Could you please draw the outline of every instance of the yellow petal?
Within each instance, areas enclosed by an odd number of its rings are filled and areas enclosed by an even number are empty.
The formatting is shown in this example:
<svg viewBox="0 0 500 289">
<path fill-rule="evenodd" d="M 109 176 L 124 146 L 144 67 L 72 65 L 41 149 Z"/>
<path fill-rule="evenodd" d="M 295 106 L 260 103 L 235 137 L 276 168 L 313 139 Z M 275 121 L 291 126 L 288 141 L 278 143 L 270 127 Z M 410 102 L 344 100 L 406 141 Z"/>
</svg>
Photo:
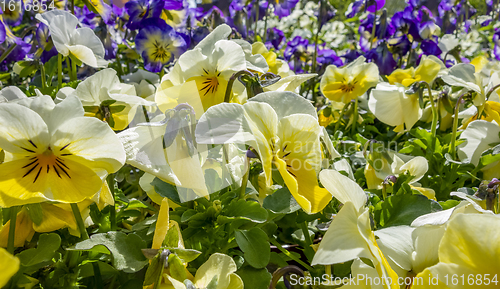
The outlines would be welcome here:
<svg viewBox="0 0 500 289">
<path fill-rule="evenodd" d="M 205 288 L 210 282 L 214 276 L 218 276 L 218 282 L 217 289 L 234 289 L 228 285 L 233 284 L 237 286 L 236 288 L 242 288 L 242 283 L 235 279 L 232 275 L 237 269 L 236 263 L 234 262 L 232 258 L 224 254 L 216 253 L 211 255 L 209 259 L 205 263 L 201 265 L 196 273 L 193 284 L 198 288 Z"/>
<path fill-rule="evenodd" d="M 169 228 L 169 209 L 168 198 L 164 198 L 161 203 L 160 210 L 158 214 L 157 223 L 156 222 L 155 233 L 153 239 L 152 249 L 160 249 L 161 246 L 164 240 Z"/>
<path fill-rule="evenodd" d="M 4 249 L 0 247 L 0 272 L 2 272 L 0 275 L 0 287 L 1 287 L 5 286 L 13 275 L 19 270 L 20 262 L 18 258 L 13 256 Z"/>
<path fill-rule="evenodd" d="M 25 242 L 31 240 L 35 232 L 33 228 L 33 223 L 30 218 L 25 208 L 22 208 L 20 212 L 18 212 L 16 220 L 15 238 L 14 245 L 16 247 L 23 247 Z M 0 247 L 7 247 L 10 224 L 10 220 L 0 229 Z"/>
<path fill-rule="evenodd" d="M 32 163 L 30 166 L 26 167 L 32 161 L 29 159 L 21 159 L 3 163 L 0 167 L 0 206 L 6 207 L 39 202 L 44 200 L 71 203 L 80 202 L 86 198 L 90 198 L 101 189 L 102 181 L 100 177 L 93 171 L 85 166 L 68 158 L 63 158 L 59 160 L 47 157 L 47 159 L 39 158 L 36 163 Z"/>
</svg>

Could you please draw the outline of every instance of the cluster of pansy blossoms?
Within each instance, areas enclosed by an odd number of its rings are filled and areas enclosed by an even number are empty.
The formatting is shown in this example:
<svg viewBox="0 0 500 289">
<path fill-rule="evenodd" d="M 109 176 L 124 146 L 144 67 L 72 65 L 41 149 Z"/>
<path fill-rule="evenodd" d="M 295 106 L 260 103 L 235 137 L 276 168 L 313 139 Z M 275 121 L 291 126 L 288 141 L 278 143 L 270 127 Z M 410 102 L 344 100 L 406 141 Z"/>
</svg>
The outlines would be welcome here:
<svg viewBox="0 0 500 289">
<path fill-rule="evenodd" d="M 295 288 L 497 288 L 500 276 L 500 126 L 500 5 L 496 1 L 452 0 L 439 1 L 403 0 L 302 1 L 298 0 L 6 0 L 0 3 L 0 276 L 0 288 L 290 289 Z"/>
</svg>

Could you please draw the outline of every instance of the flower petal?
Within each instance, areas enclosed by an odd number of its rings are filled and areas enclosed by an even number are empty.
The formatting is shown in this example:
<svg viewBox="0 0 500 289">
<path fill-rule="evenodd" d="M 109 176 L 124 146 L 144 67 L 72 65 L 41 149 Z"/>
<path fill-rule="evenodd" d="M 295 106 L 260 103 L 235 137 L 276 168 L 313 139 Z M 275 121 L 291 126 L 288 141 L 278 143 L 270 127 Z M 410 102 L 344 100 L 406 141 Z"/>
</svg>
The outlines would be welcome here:
<svg viewBox="0 0 500 289">
<path fill-rule="evenodd" d="M 83 158 L 92 162 L 89 166 L 98 169 L 104 169 L 111 173 L 115 172 L 122 167 L 125 162 L 126 158 L 125 152 L 119 139 L 106 123 L 94 118 L 82 117 L 77 117 L 68 120 L 59 126 L 52 136 L 52 141 L 53 149 L 65 147 L 64 152 L 70 153 L 76 156 Z M 78 158 L 74 160 L 80 161 Z M 72 159 L 72 156 L 67 157 Z"/>
<path fill-rule="evenodd" d="M 361 187 L 356 183 L 347 177 L 334 170 L 322 170 L 319 175 L 319 178 L 323 186 L 337 199 L 343 204 L 352 203 L 357 210 L 360 212 L 365 205 L 367 201 L 367 197 L 365 193 Z"/>
</svg>

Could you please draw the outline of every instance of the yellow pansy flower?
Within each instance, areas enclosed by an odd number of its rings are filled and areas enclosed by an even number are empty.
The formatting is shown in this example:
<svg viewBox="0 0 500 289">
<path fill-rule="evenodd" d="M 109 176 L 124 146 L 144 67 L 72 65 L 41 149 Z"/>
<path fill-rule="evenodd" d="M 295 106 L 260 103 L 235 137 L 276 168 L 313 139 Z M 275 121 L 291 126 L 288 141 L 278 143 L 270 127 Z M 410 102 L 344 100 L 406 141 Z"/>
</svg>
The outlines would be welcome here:
<svg viewBox="0 0 500 289">
<path fill-rule="evenodd" d="M 377 66 L 373 63 L 366 63 L 365 58 L 361 56 L 353 62 L 344 67 L 340 68 L 333 65 L 328 66 L 321 80 L 320 87 L 322 93 L 329 99 L 333 101 L 346 103 L 359 97 L 365 93 L 369 88 L 374 86 L 378 83 L 379 77 L 379 71 Z"/>
<path fill-rule="evenodd" d="M 500 125 L 500 103 L 495 101 L 486 101 L 484 105 L 484 109 L 480 119 L 485 120 L 489 122 L 491 122 L 495 121 L 497 125 Z M 478 119 L 478 114 L 476 113 L 475 115 L 466 121 L 462 124 L 462 128 L 466 128 L 471 122 Z"/>
<path fill-rule="evenodd" d="M 394 132 L 399 132 L 411 129 L 422 116 L 423 110 L 420 108 L 418 94 L 412 94 L 410 95 L 405 93 L 405 88 L 401 84 L 393 85 L 386 83 L 379 83 L 371 92 L 368 104 L 370 110 L 379 120 L 388 125 L 395 126 Z"/>
<path fill-rule="evenodd" d="M 231 28 L 224 24 L 219 26 L 205 38 L 192 50 L 188 51 L 181 55 L 172 69 L 163 79 L 156 93 L 155 99 L 161 111 L 165 111 L 173 108 L 182 103 L 187 103 L 193 107 L 197 116 L 201 116 L 205 110 L 214 105 L 224 101 L 227 86 L 230 78 L 235 72 L 247 69 L 245 54 L 241 46 L 233 41 L 226 40 L 231 32 Z M 235 82 L 235 87 L 238 83 L 239 82 Z"/>
<path fill-rule="evenodd" d="M 17 104 L 10 103 L 0 104 L 0 145 L 5 153 L 5 160 L 0 166 L 0 206 L 7 207 L 49 201 L 68 203 L 76 203 L 93 197 L 101 188 L 104 180 L 108 173 L 116 172 L 125 162 L 125 153 L 119 139 L 106 124 L 94 118 L 83 117 L 84 111 L 78 98 L 70 96 L 56 106 L 49 96 L 42 95 L 38 97 L 29 98 Z"/>
<path fill-rule="evenodd" d="M 321 166 L 321 158 L 320 137 L 322 130 L 318 123 L 316 111 L 308 101 L 296 94 L 289 92 L 265 92 L 254 97 L 244 105 L 224 103 L 210 108 L 201 118 L 196 130 L 196 138 L 199 143 L 214 144 L 234 143 L 247 144 L 256 149 L 262 163 L 267 187 L 272 186 L 272 175 L 273 165 L 277 168 L 285 183 L 296 200 L 307 213 L 315 213 L 320 211 L 327 205 L 331 198 L 330 193 L 318 185 L 317 172 Z"/>
<path fill-rule="evenodd" d="M 459 214 L 450 220 L 446 230 L 439 246 L 439 263 L 430 267 L 418 274 L 416 278 L 420 277 L 424 280 L 423 284 L 415 284 L 412 288 L 416 289 L 421 288 L 448 288 L 452 289 L 457 288 L 498 288 L 500 265 L 500 246 L 498 242 L 500 235 L 500 217 L 496 215 L 484 214 Z M 429 277 L 436 279 L 440 284 L 436 286 L 429 284 Z M 451 279 L 454 276 L 458 276 L 455 282 Z M 464 281 L 460 278 L 464 275 Z"/>
<path fill-rule="evenodd" d="M 243 289 L 244 285 L 242 279 L 235 273 L 237 269 L 236 263 L 234 261 L 231 257 L 220 253 L 216 253 L 211 255 L 207 261 L 199 267 L 192 282 L 196 289 L 200 289 L 205 288 L 215 280 L 216 280 L 216 289 Z M 168 278 L 172 283 L 174 289 L 188 289 L 184 283 L 176 280 L 169 276 Z M 163 289 L 165 289 L 169 287 L 161 287 Z"/>
<path fill-rule="evenodd" d="M 399 83 L 407 87 L 411 85 L 415 82 L 424 81 L 430 84 L 435 79 L 442 67 L 439 60 L 436 58 L 423 56 L 422 60 L 416 69 L 413 67 L 406 69 L 397 69 L 387 77 L 390 84 L 394 84 Z"/>
</svg>

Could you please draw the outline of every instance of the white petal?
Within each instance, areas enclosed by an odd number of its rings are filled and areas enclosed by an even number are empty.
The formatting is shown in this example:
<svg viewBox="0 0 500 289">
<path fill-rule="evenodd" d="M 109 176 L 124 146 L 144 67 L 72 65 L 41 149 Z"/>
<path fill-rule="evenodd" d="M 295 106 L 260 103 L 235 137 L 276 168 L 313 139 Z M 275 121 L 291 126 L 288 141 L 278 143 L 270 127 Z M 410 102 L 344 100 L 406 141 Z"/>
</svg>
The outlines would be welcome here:
<svg viewBox="0 0 500 289">
<path fill-rule="evenodd" d="M 367 201 L 367 197 L 365 193 L 361 187 L 356 183 L 349 178 L 345 176 L 334 170 L 322 170 L 319 175 L 320 180 L 322 185 L 338 200 L 343 204 L 352 203 L 358 211 L 361 211 L 364 207 Z"/>
<path fill-rule="evenodd" d="M 198 43 L 199 44 L 195 46 L 195 50 L 197 48 L 201 49 L 202 54 L 207 55 L 209 55 L 213 49 L 214 46 L 217 41 L 225 39 L 231 34 L 232 30 L 229 26 L 225 24 L 220 24 L 222 25 L 217 26 L 213 31 Z"/>
<path fill-rule="evenodd" d="M 87 78 L 83 82 L 79 83 L 74 93 L 82 101 L 84 105 L 100 105 L 101 99 L 101 90 L 107 91 L 120 83 L 119 79 L 115 70 L 110 68 L 98 72 Z"/>
<path fill-rule="evenodd" d="M 408 226 L 397 226 L 382 229 L 374 232 L 379 239 L 377 239 L 377 243 L 383 254 L 389 259 L 402 269 L 406 271 L 411 271 L 412 267 L 412 257 L 413 247 L 412 240 L 411 236 L 414 229 Z"/>
<path fill-rule="evenodd" d="M 362 214 L 363 218 L 358 219 L 359 213 L 357 209 L 351 202 L 347 202 L 342 208 L 333 220 L 328 230 L 325 234 L 320 244 L 311 264 L 313 266 L 318 264 L 327 265 L 342 263 L 358 258 L 364 257 L 373 260 L 373 256 L 371 253 L 366 240 L 366 235 L 371 233 L 368 216 L 368 214 Z"/>
<path fill-rule="evenodd" d="M 291 92 L 277 92 L 272 91 L 268 92 L 261 93 L 250 99 L 249 102 L 260 102 L 269 104 L 275 111 L 277 115 L 279 120 L 287 116 L 294 114 L 306 114 L 310 115 L 316 119 L 318 119 L 316 110 L 312 104 L 307 100 L 303 97 L 295 93 Z"/>
<path fill-rule="evenodd" d="M 104 58 L 105 52 L 103 44 L 99 38 L 92 29 L 85 27 L 79 28 L 72 34 L 71 39 L 71 45 L 82 45 L 89 48 L 94 54 L 98 57 Z"/>
<path fill-rule="evenodd" d="M 277 82 L 271 85 L 264 87 L 264 91 L 289 91 L 294 92 L 301 84 L 310 79 L 316 76 L 318 74 L 299 74 L 297 75 L 290 75 L 282 78 Z"/>
<path fill-rule="evenodd" d="M 479 162 L 481 155 L 485 150 L 489 149 L 491 144 L 499 143 L 500 141 L 499 132 L 500 134 L 500 127 L 496 124 L 483 120 L 476 120 L 471 122 L 461 135 L 460 138 L 466 140 L 466 142 L 461 144 L 457 147 L 458 153 L 459 158 L 463 161 L 466 159 L 470 160 L 471 163 L 477 166 Z"/>
<path fill-rule="evenodd" d="M 66 149 L 75 156 L 81 157 L 92 162 L 92 167 L 104 169 L 111 173 L 115 172 L 122 167 L 125 162 L 126 158 L 125 152 L 121 143 L 117 136 L 107 124 L 95 118 L 85 117 L 76 117 L 68 120 L 59 126 L 53 134 L 51 142 L 54 148 L 61 148 L 68 144 L 70 144 Z M 67 157 L 72 159 L 72 156 Z"/>
<path fill-rule="evenodd" d="M 428 169 L 428 162 L 426 158 L 418 156 L 412 159 L 408 162 L 406 163 L 402 166 L 400 168 L 401 171 L 406 171 L 406 170 L 414 177 L 410 182 L 410 184 L 418 181 L 424 176 Z"/>
<path fill-rule="evenodd" d="M 418 97 L 413 95 L 407 95 L 404 93 L 405 87 L 400 87 L 386 83 L 379 83 L 376 88 L 372 90 L 371 96 L 368 103 L 370 109 L 379 120 L 391 126 L 397 126 L 405 124 L 406 129 L 410 129 L 420 118 L 422 114 L 422 111 L 419 106 Z"/>
<path fill-rule="evenodd" d="M 440 242 L 444 234 L 445 230 L 445 226 L 424 226 L 416 228 L 413 232 L 412 236 L 414 247 L 414 251 L 412 255 L 412 259 L 414 272 L 421 272 L 427 267 L 431 266 L 435 264 L 439 261 L 438 251 Z"/>
<path fill-rule="evenodd" d="M 25 154 L 27 152 L 20 147 L 32 150 L 35 150 L 28 141 L 30 140 L 42 149 L 45 149 L 48 144 L 50 139 L 47 126 L 41 117 L 35 112 L 26 107 L 17 104 L 3 103 L 0 106 L 0 148 L 6 151 L 13 153 Z M 42 148 L 41 145 L 45 146 Z"/>
<path fill-rule="evenodd" d="M 224 75 L 229 75 L 229 77 L 235 72 L 246 69 L 246 64 L 245 55 L 242 49 L 239 45 L 232 41 L 225 40 L 221 40 L 216 42 L 213 50 L 208 56 L 210 63 L 217 68 L 218 71 L 222 71 Z"/>
<path fill-rule="evenodd" d="M 198 143 L 209 144 L 238 143 L 243 144 L 253 140 L 254 138 L 252 131 L 244 115 L 244 110 L 242 105 L 238 104 L 233 104 L 224 103 L 210 107 L 205 114 L 203 114 L 196 128 L 196 139 Z"/>
<path fill-rule="evenodd" d="M 14 86 L 8 86 L 10 87 L 6 87 L 1 90 L 0 91 L 0 96 L 4 97 L 8 102 L 14 101 L 27 98 L 27 97 L 18 87 Z"/>
</svg>

